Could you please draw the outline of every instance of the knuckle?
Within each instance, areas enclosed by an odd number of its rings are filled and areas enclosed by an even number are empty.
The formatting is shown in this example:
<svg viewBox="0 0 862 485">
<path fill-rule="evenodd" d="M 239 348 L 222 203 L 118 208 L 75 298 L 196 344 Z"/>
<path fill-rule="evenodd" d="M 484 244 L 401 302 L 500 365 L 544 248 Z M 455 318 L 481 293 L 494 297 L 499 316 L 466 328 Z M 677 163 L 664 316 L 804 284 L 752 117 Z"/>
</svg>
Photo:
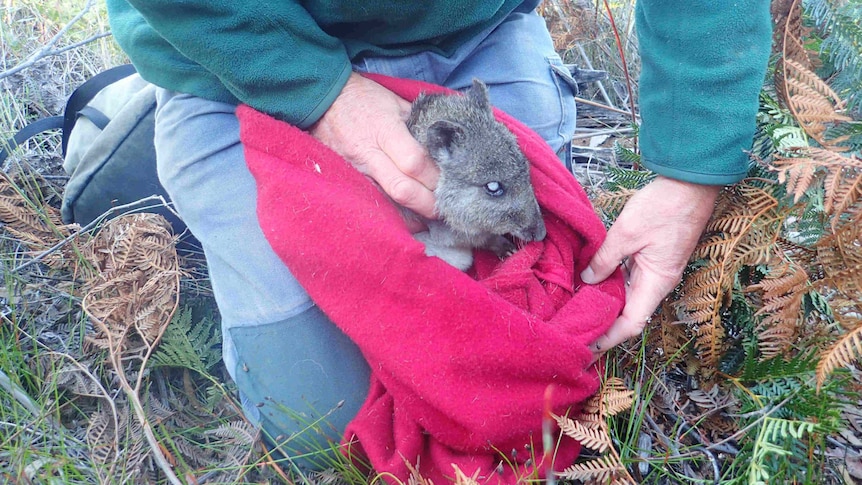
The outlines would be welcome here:
<svg viewBox="0 0 862 485">
<path fill-rule="evenodd" d="M 416 199 L 416 193 L 413 186 L 407 178 L 397 178 L 390 181 L 386 191 L 389 196 L 397 203 L 401 205 L 408 205 Z"/>
<path fill-rule="evenodd" d="M 419 178 L 424 172 L 425 167 L 423 158 L 412 156 L 404 157 L 396 162 L 401 172 L 413 178 Z"/>
</svg>

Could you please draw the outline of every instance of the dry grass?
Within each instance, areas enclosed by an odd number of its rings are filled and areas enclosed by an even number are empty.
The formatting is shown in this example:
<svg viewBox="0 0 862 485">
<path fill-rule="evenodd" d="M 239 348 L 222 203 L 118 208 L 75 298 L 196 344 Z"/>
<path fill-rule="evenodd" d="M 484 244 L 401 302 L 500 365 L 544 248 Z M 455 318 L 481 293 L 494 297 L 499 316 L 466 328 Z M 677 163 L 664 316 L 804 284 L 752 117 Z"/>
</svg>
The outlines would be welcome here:
<svg viewBox="0 0 862 485">
<path fill-rule="evenodd" d="M 61 225 L 54 214 L 65 182 L 55 136 L 47 136 L 19 148 L 1 169 L 11 177 L 0 186 L 0 215 L 5 210 L 20 214 L 21 227 L 4 226 L 0 240 L 0 263 L 4 278 L 0 299 L 0 480 L 15 483 L 165 483 L 170 475 L 161 469 L 155 455 L 161 454 L 180 481 L 188 483 L 239 483 L 286 482 L 286 478 L 257 444 L 255 433 L 241 417 L 218 353 L 218 319 L 199 258 L 181 259 L 180 308 L 169 327 L 164 308 L 155 334 L 126 332 L 96 320 L 84 310 L 89 288 L 129 295 L 101 284 L 110 280 L 99 257 L 134 245 L 118 236 L 106 242 Z M 33 119 L 61 113 L 70 91 L 94 74 L 125 59 L 109 36 L 63 51 L 108 30 L 103 4 L 97 2 L 51 46 L 51 42 L 87 4 L 85 0 L 65 0 L 49 3 L 33 0 L 4 0 L 0 16 L 0 135 L 4 140 Z M 678 483 L 669 468 L 684 472 L 689 479 L 712 480 L 714 471 L 704 452 L 711 438 L 719 443 L 710 449 L 726 464 L 740 451 L 733 446 L 738 427 L 727 425 L 726 432 L 704 437 L 691 431 L 725 406 L 729 393 L 694 389 L 684 361 L 648 367 L 643 362 L 661 360 L 647 353 L 646 341 L 619 350 L 618 359 L 626 365 L 609 369 L 637 391 L 634 409 L 606 430 L 631 474 L 653 483 Z M 566 61 L 609 71 L 609 80 L 585 90 L 581 96 L 625 111 L 629 96 L 617 47 L 601 2 L 545 1 L 543 10 Z M 579 133 L 586 148 L 599 149 L 615 142 L 630 144 L 627 132 L 630 120 L 580 106 L 582 122 Z M 638 56 L 633 30 L 633 1 L 611 2 L 632 78 L 636 81 Z M 334 464 L 339 469 L 317 477 L 297 476 L 297 481 L 364 483 L 368 478 L 343 464 Z M 48 44 L 52 52 L 18 73 L 3 76 Z M 21 268 L 36 255 L 64 240 L 65 244 L 37 264 Z M 132 234 L 140 221 L 120 220 L 125 225 L 102 234 Z M 148 364 L 147 349 L 161 338 L 165 351 Z M 603 170 L 581 172 L 587 185 L 604 181 Z M 107 335 L 118 335 L 127 346 L 105 344 Z M 858 437 L 862 432 L 862 420 L 857 413 L 852 418 Z M 612 155 L 598 163 L 600 169 L 613 161 Z M 175 304 L 164 292 L 157 297 Z M 721 477 L 728 482 L 741 477 Z"/>
</svg>

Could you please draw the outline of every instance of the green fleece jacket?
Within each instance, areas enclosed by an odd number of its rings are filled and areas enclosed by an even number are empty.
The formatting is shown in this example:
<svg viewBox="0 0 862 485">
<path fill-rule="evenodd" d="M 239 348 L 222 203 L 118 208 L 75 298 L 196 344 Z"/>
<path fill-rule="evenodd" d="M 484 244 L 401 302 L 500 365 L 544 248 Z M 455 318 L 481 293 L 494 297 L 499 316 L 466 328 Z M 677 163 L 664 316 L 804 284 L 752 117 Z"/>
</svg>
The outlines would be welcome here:
<svg viewBox="0 0 862 485">
<path fill-rule="evenodd" d="M 106 0 L 113 34 L 145 79 L 169 89 L 229 103 L 244 103 L 305 129 L 318 120 L 340 92 L 351 71 L 351 60 L 366 54 L 396 56 L 430 49 L 443 55 L 517 8 L 533 7 L 538 0 L 406 0 L 387 2 L 352 0 L 262 1 L 230 0 Z M 655 172 L 677 179 L 706 184 L 733 183 L 744 176 L 753 133 L 759 93 L 769 53 L 771 25 L 768 0 L 638 0 L 637 25 L 643 69 L 640 82 L 641 144 L 644 164 Z"/>
</svg>

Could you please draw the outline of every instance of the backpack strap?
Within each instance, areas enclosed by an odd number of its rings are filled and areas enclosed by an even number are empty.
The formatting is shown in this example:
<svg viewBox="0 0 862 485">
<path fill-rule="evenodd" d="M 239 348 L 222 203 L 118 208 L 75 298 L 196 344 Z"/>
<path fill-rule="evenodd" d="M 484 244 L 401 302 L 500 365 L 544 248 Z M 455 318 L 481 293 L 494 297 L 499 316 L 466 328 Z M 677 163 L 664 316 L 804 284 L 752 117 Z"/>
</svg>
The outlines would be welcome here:
<svg viewBox="0 0 862 485">
<path fill-rule="evenodd" d="M 64 117 L 59 115 L 41 119 L 27 125 L 15 134 L 12 138 L 8 139 L 0 149 L 0 163 L 3 163 L 11 152 L 13 150 L 30 138 L 43 132 L 63 127 Z"/>
<path fill-rule="evenodd" d="M 61 145 L 63 157 L 65 158 L 68 144 L 68 138 L 80 114 L 86 115 L 85 108 L 100 91 L 107 86 L 137 72 L 132 64 L 124 64 L 99 73 L 85 82 L 74 91 L 67 102 L 64 114 Z M 100 125 L 92 117 L 86 116 L 98 126 L 103 126 L 108 123 Z M 104 115 L 93 109 L 103 118 L 107 119 Z"/>
<path fill-rule="evenodd" d="M 65 158 L 68 144 L 68 138 L 78 118 L 83 115 L 100 128 L 104 128 L 110 120 L 102 113 L 94 108 L 87 106 L 98 93 L 105 87 L 137 72 L 132 64 L 125 64 L 100 72 L 75 89 L 67 102 L 63 115 L 54 116 L 41 119 L 27 125 L 16 133 L 13 137 L 0 146 L 0 163 L 3 163 L 10 153 L 21 144 L 32 137 L 49 130 L 62 128 L 62 139 L 61 144 L 63 157 Z"/>
<path fill-rule="evenodd" d="M 77 118 L 84 117 L 86 118 L 101 130 L 104 130 L 111 121 L 109 117 L 92 106 L 86 106 L 81 109 L 77 115 Z"/>
</svg>

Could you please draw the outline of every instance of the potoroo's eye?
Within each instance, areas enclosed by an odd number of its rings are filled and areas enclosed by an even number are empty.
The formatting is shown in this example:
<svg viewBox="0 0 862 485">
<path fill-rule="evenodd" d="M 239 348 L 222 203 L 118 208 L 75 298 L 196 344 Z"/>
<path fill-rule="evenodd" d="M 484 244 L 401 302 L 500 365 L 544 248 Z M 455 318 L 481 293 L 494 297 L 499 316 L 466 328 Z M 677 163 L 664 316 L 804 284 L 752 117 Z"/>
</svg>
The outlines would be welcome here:
<svg viewBox="0 0 862 485">
<path fill-rule="evenodd" d="M 505 192 L 502 184 L 496 181 L 492 181 L 484 185 L 484 188 L 487 194 L 496 197 L 502 196 Z"/>
</svg>

